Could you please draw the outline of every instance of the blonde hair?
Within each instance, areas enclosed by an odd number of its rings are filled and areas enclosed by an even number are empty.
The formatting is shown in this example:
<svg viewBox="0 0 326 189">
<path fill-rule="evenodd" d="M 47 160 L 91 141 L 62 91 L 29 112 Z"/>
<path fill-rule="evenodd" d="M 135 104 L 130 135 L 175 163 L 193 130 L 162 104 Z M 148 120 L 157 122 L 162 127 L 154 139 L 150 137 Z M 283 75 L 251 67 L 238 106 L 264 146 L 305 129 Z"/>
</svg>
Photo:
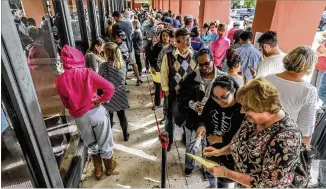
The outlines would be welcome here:
<svg viewBox="0 0 326 189">
<path fill-rule="evenodd" d="M 280 99 L 280 95 L 277 89 L 273 84 L 262 78 L 258 78 L 254 80 L 253 80 L 239 89 L 236 95 L 236 99 L 243 107 L 244 108 L 248 110 L 251 110 L 258 113 L 269 112 L 267 113 L 275 114 L 281 110 L 282 108 Z"/>
<path fill-rule="evenodd" d="M 118 49 L 118 45 L 112 42 L 109 42 L 104 45 L 104 53 L 106 61 L 111 62 L 113 62 L 113 67 L 117 69 L 120 69 L 124 67 L 124 64 L 122 54 L 119 48 Z"/>
<path fill-rule="evenodd" d="M 284 57 L 283 61 L 285 69 L 288 71 L 293 71 L 297 73 L 299 73 L 310 74 L 313 70 L 314 66 L 317 61 L 317 57 L 316 53 L 309 47 L 307 46 L 301 46 L 294 49 L 288 54 Z"/>
<path fill-rule="evenodd" d="M 134 19 L 132 23 L 135 27 L 136 25 L 135 29 L 140 29 L 141 25 L 140 23 L 136 18 L 135 21 Z"/>
</svg>

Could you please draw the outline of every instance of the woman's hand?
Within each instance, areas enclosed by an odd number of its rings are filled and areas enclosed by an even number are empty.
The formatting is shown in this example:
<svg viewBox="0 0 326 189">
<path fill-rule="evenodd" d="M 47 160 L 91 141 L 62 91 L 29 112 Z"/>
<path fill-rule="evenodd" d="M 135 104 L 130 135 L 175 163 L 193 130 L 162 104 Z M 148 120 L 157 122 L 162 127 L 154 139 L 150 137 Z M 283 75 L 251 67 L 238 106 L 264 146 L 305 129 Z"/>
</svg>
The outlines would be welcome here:
<svg viewBox="0 0 326 189">
<path fill-rule="evenodd" d="M 203 103 L 202 103 L 198 101 L 197 103 L 196 101 L 196 108 L 195 108 L 198 113 L 202 113 L 204 107 Z"/>
<path fill-rule="evenodd" d="M 151 72 L 154 76 L 156 73 L 156 69 L 153 67 L 151 67 Z"/>
<path fill-rule="evenodd" d="M 205 168 L 208 172 L 212 174 L 215 178 L 220 177 L 227 178 L 227 171 L 228 169 L 223 166 L 218 166 L 220 165 L 216 166 L 212 168 Z"/>
<path fill-rule="evenodd" d="M 93 103 L 93 108 L 98 108 L 101 104 L 98 100 L 94 100 Z"/>
<path fill-rule="evenodd" d="M 204 156 L 210 157 L 214 156 L 217 157 L 222 155 L 221 150 L 219 149 L 217 149 L 213 147 L 209 146 L 209 147 L 204 148 L 203 152 L 204 154 Z"/>
<path fill-rule="evenodd" d="M 203 126 L 201 126 L 197 129 L 196 134 L 196 138 L 201 137 L 203 138 L 204 137 L 206 132 L 206 128 Z"/>
</svg>

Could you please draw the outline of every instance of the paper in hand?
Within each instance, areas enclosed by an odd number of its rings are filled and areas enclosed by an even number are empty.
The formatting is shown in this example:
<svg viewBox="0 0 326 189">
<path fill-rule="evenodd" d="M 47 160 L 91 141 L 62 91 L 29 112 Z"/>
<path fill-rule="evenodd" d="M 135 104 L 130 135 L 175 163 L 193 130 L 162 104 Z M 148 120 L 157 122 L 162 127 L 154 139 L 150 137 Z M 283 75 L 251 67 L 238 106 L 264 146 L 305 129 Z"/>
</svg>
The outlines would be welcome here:
<svg viewBox="0 0 326 189">
<path fill-rule="evenodd" d="M 193 159 L 197 162 L 204 166 L 204 167 L 208 168 L 212 168 L 218 165 L 217 163 L 210 160 L 205 159 L 201 157 L 188 153 L 187 152 L 187 156 L 188 156 Z"/>
</svg>

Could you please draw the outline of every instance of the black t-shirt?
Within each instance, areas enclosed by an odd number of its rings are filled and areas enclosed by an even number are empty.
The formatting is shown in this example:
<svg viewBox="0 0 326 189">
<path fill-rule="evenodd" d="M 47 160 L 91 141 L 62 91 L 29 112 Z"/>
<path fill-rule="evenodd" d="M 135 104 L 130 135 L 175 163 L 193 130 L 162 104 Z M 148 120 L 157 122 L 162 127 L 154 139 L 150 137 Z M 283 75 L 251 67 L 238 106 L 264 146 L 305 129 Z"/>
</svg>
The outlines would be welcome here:
<svg viewBox="0 0 326 189">
<path fill-rule="evenodd" d="M 241 104 L 237 103 L 232 106 L 227 108 L 223 108 L 214 100 L 211 97 L 207 102 L 203 110 L 203 112 L 200 118 L 201 122 L 206 128 L 206 136 L 213 135 L 222 137 L 222 142 L 210 145 L 208 141 L 208 145 L 212 146 L 218 149 L 222 148 L 230 143 L 233 137 L 236 133 L 240 127 L 244 119 L 245 115 L 240 113 L 241 108 Z"/>
</svg>

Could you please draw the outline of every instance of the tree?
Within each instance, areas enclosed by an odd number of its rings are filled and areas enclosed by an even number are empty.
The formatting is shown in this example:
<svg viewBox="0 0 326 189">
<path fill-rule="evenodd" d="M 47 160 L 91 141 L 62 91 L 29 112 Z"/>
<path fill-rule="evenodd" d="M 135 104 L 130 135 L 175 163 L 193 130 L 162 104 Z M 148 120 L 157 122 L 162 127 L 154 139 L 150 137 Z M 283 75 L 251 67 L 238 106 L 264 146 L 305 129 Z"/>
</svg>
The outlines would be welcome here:
<svg viewBox="0 0 326 189">
<path fill-rule="evenodd" d="M 256 0 L 244 0 L 244 7 L 247 8 L 255 8 L 256 6 Z"/>
</svg>

